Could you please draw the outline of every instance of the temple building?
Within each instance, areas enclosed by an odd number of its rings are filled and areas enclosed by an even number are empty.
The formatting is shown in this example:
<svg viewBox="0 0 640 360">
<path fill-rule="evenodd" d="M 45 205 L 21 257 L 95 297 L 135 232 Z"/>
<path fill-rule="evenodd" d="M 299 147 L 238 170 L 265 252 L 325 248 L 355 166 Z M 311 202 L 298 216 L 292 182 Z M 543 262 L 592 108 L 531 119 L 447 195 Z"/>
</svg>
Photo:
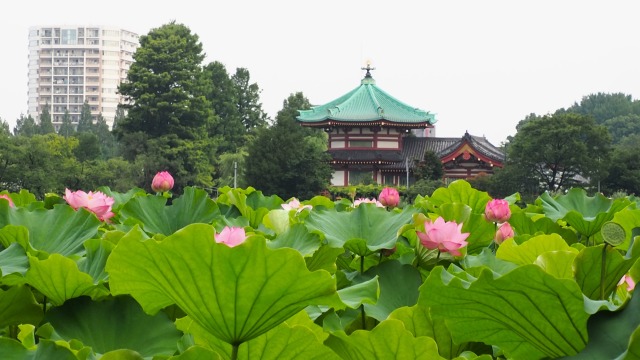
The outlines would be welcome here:
<svg viewBox="0 0 640 360">
<path fill-rule="evenodd" d="M 470 179 L 481 173 L 492 174 L 495 167 L 502 167 L 504 162 L 504 153 L 483 137 L 473 136 L 467 133 L 458 138 L 435 138 L 435 114 L 408 105 L 398 100 L 378 87 L 371 74 L 374 69 L 367 64 L 365 76 L 358 87 L 338 98 L 323 105 L 313 107 L 309 110 L 300 110 L 297 119 L 300 125 L 322 129 L 328 133 L 328 151 L 332 157 L 331 164 L 334 171 L 332 181 L 333 186 L 343 186 L 374 182 L 379 184 L 402 185 L 411 184 L 414 180 L 413 172 L 425 158 L 425 153 L 431 151 L 436 154 L 443 164 L 445 183 L 458 179 Z"/>
</svg>

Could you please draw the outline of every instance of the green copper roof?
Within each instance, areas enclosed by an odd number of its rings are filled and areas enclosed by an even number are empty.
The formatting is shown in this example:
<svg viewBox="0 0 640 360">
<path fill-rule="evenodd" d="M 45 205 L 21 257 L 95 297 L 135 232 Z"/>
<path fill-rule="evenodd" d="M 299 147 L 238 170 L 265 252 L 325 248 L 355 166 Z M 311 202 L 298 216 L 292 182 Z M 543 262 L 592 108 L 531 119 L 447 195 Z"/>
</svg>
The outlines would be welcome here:
<svg viewBox="0 0 640 360">
<path fill-rule="evenodd" d="M 368 72 L 365 78 L 361 80 L 360 86 L 346 94 L 326 104 L 314 107 L 309 110 L 299 110 L 300 114 L 296 119 L 304 124 L 325 123 L 330 121 L 347 123 L 356 122 L 376 122 L 384 120 L 390 123 L 413 124 L 434 124 L 436 120 L 434 115 L 426 111 L 412 107 L 396 99 L 376 86 L 375 81 Z"/>
</svg>

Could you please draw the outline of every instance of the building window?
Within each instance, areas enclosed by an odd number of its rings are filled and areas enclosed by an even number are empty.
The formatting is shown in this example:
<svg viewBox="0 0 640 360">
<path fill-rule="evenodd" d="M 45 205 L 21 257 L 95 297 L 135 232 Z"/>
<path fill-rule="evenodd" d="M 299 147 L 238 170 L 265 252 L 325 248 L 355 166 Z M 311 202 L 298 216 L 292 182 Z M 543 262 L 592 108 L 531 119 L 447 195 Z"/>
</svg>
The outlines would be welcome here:
<svg viewBox="0 0 640 360">
<path fill-rule="evenodd" d="M 384 176 L 383 182 L 384 180 L 384 184 L 393 185 L 395 184 L 394 180 L 395 176 L 394 175 L 386 174 Z"/>
<path fill-rule="evenodd" d="M 373 176 L 371 171 L 349 171 L 348 174 L 348 181 L 350 185 L 356 185 L 363 184 L 365 185 L 374 183 L 373 182 Z"/>
<path fill-rule="evenodd" d="M 373 147 L 373 143 L 372 140 L 350 140 L 349 143 L 349 147 L 354 148 L 358 147 L 359 148 L 371 148 Z"/>
</svg>

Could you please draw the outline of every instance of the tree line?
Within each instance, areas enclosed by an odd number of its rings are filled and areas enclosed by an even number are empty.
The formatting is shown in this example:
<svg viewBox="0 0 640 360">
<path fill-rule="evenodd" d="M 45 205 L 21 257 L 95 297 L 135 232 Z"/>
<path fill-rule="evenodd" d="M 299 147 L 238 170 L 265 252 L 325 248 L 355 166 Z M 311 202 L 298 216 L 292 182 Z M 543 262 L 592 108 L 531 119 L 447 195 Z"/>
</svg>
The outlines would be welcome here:
<svg viewBox="0 0 640 360">
<path fill-rule="evenodd" d="M 286 199 L 290 197 L 310 198 L 328 187 L 332 172 L 328 164 L 327 136 L 324 132 L 301 127 L 295 121 L 298 111 L 311 108 L 310 101 L 300 92 L 292 93 L 283 103 L 282 108 L 272 120 L 262 109 L 259 85 L 251 81 L 249 69 L 238 68 L 231 74 L 221 62 L 203 63 L 205 56 L 200 38 L 185 25 L 172 22 L 153 29 L 142 37 L 126 80 L 117 90 L 128 101 L 119 107 L 111 130 L 101 116 L 93 122 L 89 105 L 84 103 L 78 124 L 72 123 L 67 112 L 56 133 L 47 105 L 42 110 L 37 121 L 29 116 L 20 116 L 12 132 L 6 121 L 0 119 L 0 185 L 11 192 L 26 188 L 42 199 L 48 192 L 63 193 L 65 188 L 91 190 L 103 185 L 122 193 L 136 186 L 148 190 L 153 176 L 159 171 L 170 171 L 176 180 L 174 191 L 180 194 L 186 185 L 212 190 L 225 185 L 252 186 L 268 194 L 276 194 Z M 507 155 L 505 166 L 492 176 L 481 176 L 471 181 L 477 188 L 488 191 L 494 198 L 519 192 L 532 197 L 546 190 L 560 191 L 576 185 L 611 194 L 617 191 L 633 194 L 640 193 L 640 161 L 636 160 L 640 141 L 640 102 L 633 100 L 630 95 L 598 93 L 586 96 L 580 102 L 546 115 L 530 114 L 518 124 L 516 133 L 502 145 Z M 433 153 L 429 155 L 417 170 L 416 177 L 425 180 L 442 177 L 441 165 Z"/>
</svg>

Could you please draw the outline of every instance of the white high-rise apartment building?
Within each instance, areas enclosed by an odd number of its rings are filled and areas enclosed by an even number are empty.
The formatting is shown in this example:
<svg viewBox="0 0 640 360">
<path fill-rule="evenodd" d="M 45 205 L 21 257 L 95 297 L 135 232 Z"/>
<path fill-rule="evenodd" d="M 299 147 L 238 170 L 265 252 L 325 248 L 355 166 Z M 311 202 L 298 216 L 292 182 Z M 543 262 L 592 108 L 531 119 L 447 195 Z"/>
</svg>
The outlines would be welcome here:
<svg viewBox="0 0 640 360">
<path fill-rule="evenodd" d="M 73 123 L 77 125 L 85 99 L 90 106 L 94 121 L 101 113 L 111 129 L 118 104 L 124 101 L 117 91 L 118 85 L 126 79 L 127 73 L 133 61 L 133 54 L 139 46 L 139 35 L 130 31 L 115 28 L 99 26 L 39 26 L 29 28 L 29 53 L 28 114 L 38 121 L 43 108 L 48 104 L 54 126 L 58 130 L 67 109 Z"/>
</svg>

